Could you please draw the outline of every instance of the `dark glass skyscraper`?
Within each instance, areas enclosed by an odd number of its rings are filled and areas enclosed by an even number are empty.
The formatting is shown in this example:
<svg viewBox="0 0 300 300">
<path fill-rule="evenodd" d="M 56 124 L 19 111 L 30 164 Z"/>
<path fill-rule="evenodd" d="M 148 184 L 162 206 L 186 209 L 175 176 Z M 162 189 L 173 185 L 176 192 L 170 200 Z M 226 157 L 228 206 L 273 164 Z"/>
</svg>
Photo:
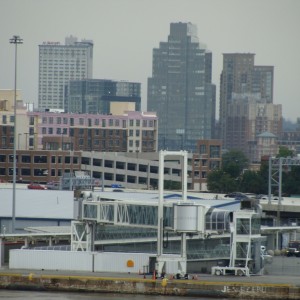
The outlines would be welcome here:
<svg viewBox="0 0 300 300">
<path fill-rule="evenodd" d="M 181 150 L 182 149 L 195 152 L 198 139 L 210 139 L 212 136 L 212 132 L 215 119 L 215 85 L 211 84 L 212 62 L 212 54 L 206 50 L 204 46 L 199 43 L 197 35 L 197 27 L 190 23 L 171 23 L 170 28 L 170 32 L 167 42 L 160 42 L 159 48 L 153 49 L 153 56 L 152 77 L 148 79 L 148 89 L 147 110 L 157 112 L 159 120 L 158 137 L 158 148 L 169 150 Z"/>
</svg>

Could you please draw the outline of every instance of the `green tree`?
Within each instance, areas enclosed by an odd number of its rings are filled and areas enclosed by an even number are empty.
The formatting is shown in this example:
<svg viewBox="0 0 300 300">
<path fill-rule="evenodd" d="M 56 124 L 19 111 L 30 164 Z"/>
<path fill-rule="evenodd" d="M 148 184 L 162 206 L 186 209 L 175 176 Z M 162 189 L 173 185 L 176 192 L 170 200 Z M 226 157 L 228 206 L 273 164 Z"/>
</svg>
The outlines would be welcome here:
<svg viewBox="0 0 300 300">
<path fill-rule="evenodd" d="M 240 188 L 241 192 L 246 192 L 250 193 L 261 194 L 265 193 L 264 184 L 264 180 L 260 173 L 260 172 L 248 170 L 243 173 L 240 183 Z"/>
<path fill-rule="evenodd" d="M 224 172 L 221 170 L 216 170 L 209 173 L 207 178 L 208 190 L 215 193 L 225 193 L 232 192 L 236 190 L 237 190 L 237 181 L 228 174 Z"/>
<path fill-rule="evenodd" d="M 260 194 L 268 194 L 268 190 L 269 174 L 269 163 L 267 162 L 261 162 L 260 171 L 259 169 L 258 175 L 259 175 L 261 179 Z"/>
<path fill-rule="evenodd" d="M 164 188 L 168 190 L 181 190 L 182 188 L 182 183 L 180 182 L 169 180 L 165 180 L 164 183 Z"/>
<path fill-rule="evenodd" d="M 248 160 L 244 153 L 242 151 L 238 150 L 233 150 L 226 152 L 222 157 L 222 170 L 234 178 L 238 178 L 241 174 L 243 170 L 248 168 Z"/>
<path fill-rule="evenodd" d="M 293 166 L 290 172 L 284 172 L 283 175 L 283 179 L 282 188 L 283 194 L 292 195 L 300 195 L 300 167 L 298 166 Z"/>
<path fill-rule="evenodd" d="M 209 173 L 208 172 L 207 181 L 207 186 L 209 191 L 218 193 L 223 192 L 222 190 L 221 183 L 221 179 L 223 175 L 223 171 L 221 170 L 215 170 Z"/>
<path fill-rule="evenodd" d="M 294 151 L 287 148 L 288 147 L 280 146 L 279 148 L 279 152 L 277 156 L 278 158 L 281 157 L 294 157 Z"/>
</svg>

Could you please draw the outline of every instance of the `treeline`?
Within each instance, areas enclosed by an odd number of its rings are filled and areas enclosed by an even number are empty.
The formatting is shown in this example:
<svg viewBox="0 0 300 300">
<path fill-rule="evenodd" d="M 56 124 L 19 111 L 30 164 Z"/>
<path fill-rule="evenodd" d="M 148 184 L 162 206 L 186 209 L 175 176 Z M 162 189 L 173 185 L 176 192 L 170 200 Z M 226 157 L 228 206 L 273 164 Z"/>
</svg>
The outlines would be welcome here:
<svg viewBox="0 0 300 300">
<path fill-rule="evenodd" d="M 207 178 L 208 190 L 215 193 L 228 193 L 237 191 L 245 193 L 268 194 L 268 183 L 269 165 L 268 161 L 261 163 L 260 170 L 256 171 L 249 170 L 249 163 L 244 153 L 238 150 L 232 150 L 223 154 L 222 161 L 222 167 L 209 173 Z M 282 175 L 282 195 L 300 195 L 300 166 L 290 166 L 292 167 L 285 168 Z M 293 153 L 294 152 L 282 146 L 279 151 L 278 157 L 293 157 Z"/>
</svg>

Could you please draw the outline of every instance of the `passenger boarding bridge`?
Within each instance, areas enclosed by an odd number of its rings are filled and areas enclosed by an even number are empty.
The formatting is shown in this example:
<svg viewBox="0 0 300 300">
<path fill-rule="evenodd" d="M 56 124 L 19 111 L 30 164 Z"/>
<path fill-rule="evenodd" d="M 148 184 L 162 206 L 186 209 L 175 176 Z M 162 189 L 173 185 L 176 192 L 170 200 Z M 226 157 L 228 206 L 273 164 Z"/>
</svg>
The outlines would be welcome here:
<svg viewBox="0 0 300 300">
<path fill-rule="evenodd" d="M 82 209 L 81 220 L 72 222 L 71 235 L 71 250 L 94 251 L 94 246 L 99 242 L 97 233 L 101 231 L 101 226 L 110 225 L 143 229 L 157 230 L 157 246 L 156 269 L 160 275 L 163 272 L 165 264 L 169 261 L 177 261 L 180 274 L 185 274 L 187 269 L 187 236 L 198 235 L 203 239 L 205 235 L 210 234 L 220 235 L 226 233 L 232 233 L 231 225 L 233 218 L 233 212 L 222 210 L 199 204 L 191 201 L 187 201 L 186 178 L 188 176 L 183 176 L 182 200 L 178 201 L 165 201 L 164 196 L 164 158 L 168 155 L 179 155 L 183 157 L 184 161 L 183 168 L 183 174 L 187 174 L 187 154 L 184 150 L 177 153 L 164 151 L 161 150 L 159 164 L 159 195 L 158 202 L 148 202 L 144 200 L 136 201 L 112 201 L 98 197 L 94 198 L 93 194 L 85 195 L 90 199 L 85 199 L 82 204 Z M 181 240 L 180 255 L 176 256 L 163 253 L 164 232 L 170 232 L 179 235 Z M 244 243 L 246 248 L 237 253 L 243 252 L 247 257 L 246 261 L 249 261 L 250 249 L 250 245 L 255 238 L 257 240 L 256 249 L 261 236 L 256 234 L 255 237 L 251 237 L 251 228 L 247 232 L 247 238 L 244 234 L 241 241 L 235 240 L 232 244 L 239 245 Z M 251 225 L 252 218 L 250 214 L 248 218 Z M 257 220 L 258 214 L 254 212 L 253 213 Z M 237 258 L 231 258 L 233 262 Z"/>
</svg>

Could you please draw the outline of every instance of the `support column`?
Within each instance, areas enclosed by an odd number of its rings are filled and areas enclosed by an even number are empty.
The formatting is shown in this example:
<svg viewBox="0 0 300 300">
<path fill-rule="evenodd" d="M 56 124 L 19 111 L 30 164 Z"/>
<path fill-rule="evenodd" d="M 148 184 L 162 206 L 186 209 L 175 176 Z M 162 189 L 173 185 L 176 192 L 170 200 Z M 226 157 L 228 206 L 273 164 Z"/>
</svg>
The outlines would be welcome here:
<svg viewBox="0 0 300 300">
<path fill-rule="evenodd" d="M 0 268 L 2 268 L 4 263 L 4 242 L 2 237 L 0 237 Z"/>
</svg>

